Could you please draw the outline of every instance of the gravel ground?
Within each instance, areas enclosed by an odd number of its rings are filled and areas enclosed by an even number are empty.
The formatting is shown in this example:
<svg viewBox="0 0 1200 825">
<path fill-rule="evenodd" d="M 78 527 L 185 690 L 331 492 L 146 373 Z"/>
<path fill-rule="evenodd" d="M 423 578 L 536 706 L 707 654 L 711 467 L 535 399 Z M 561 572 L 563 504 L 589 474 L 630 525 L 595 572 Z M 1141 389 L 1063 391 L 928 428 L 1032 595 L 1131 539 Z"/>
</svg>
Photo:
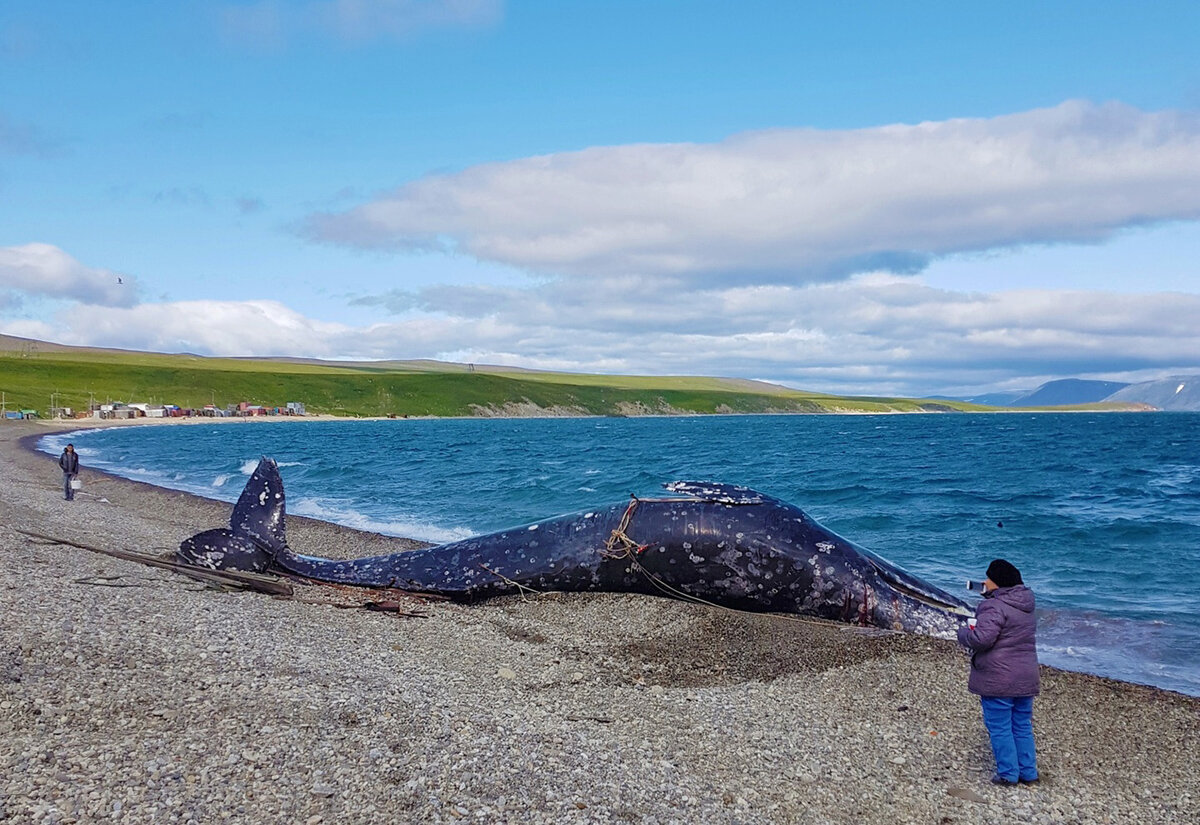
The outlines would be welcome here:
<svg viewBox="0 0 1200 825">
<path fill-rule="evenodd" d="M 0 821 L 172 823 L 542 822 L 551 823 L 1197 823 L 1200 817 L 1195 761 L 1200 751 L 1200 699 L 1045 667 L 1035 718 L 1042 783 L 1005 790 L 988 784 L 992 765 L 976 699 L 966 692 L 966 657 L 951 643 L 722 611 L 645 596 L 552 594 L 467 605 L 413 602 L 419 618 L 215 589 L 167 571 L 25 536 L 24 529 L 98 547 L 167 553 L 190 533 L 226 522 L 229 506 L 83 470 L 84 489 L 74 502 L 62 501 L 58 467 L 20 442 L 50 425 L 4 423 L 0 436 Z M 347 556 L 378 552 L 390 539 L 291 517 L 289 543 L 302 552 Z M 324 587 L 299 591 L 304 599 L 330 598 Z"/>
</svg>

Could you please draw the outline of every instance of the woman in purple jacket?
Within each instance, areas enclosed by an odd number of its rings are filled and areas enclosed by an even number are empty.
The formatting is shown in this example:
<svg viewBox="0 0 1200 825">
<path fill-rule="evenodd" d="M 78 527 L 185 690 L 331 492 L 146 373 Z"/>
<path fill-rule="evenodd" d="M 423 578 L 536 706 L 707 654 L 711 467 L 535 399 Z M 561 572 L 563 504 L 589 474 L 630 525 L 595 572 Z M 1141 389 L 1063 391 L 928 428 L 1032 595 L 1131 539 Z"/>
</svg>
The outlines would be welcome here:
<svg viewBox="0 0 1200 825">
<path fill-rule="evenodd" d="M 958 641 L 972 651 L 969 691 L 981 697 L 983 719 L 988 731 L 997 768 L 990 781 L 1000 785 L 1030 784 L 1038 780 L 1032 722 L 1033 697 L 1041 691 L 1036 650 L 1035 594 L 1023 584 L 1019 570 L 1006 560 L 996 559 L 988 566 L 984 597 L 977 609 L 975 626 L 959 628 Z"/>
</svg>

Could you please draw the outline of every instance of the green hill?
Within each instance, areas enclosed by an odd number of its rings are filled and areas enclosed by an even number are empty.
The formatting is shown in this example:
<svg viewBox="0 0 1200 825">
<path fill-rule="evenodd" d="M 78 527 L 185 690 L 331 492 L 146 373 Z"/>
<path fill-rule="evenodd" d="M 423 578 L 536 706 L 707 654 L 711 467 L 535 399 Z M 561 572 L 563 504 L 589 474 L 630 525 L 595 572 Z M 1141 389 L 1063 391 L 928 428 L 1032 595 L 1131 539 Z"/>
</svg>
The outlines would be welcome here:
<svg viewBox="0 0 1200 825">
<path fill-rule="evenodd" d="M 612 376 L 545 372 L 423 361 L 325 362 L 308 359 L 210 358 L 187 354 L 166 354 L 65 346 L 0 335 L 0 385 L 8 409 L 31 408 L 48 414 L 52 397 L 57 405 L 86 410 L 90 400 L 176 404 L 182 407 L 225 406 L 243 401 L 277 407 L 289 401 L 301 401 L 310 413 L 351 416 L 612 415 L 677 414 L 970 411 L 988 409 L 964 402 L 846 397 L 792 390 L 772 384 L 735 379 L 674 376 Z"/>
</svg>

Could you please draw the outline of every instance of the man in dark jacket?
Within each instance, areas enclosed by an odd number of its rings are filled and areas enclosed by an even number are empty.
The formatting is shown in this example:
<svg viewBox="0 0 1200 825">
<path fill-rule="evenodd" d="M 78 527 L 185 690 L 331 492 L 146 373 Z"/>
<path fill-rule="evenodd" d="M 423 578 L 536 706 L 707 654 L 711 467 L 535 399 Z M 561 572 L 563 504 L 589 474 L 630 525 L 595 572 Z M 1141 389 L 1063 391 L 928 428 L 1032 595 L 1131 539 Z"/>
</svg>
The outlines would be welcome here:
<svg viewBox="0 0 1200 825">
<path fill-rule="evenodd" d="M 972 651 L 971 668 L 968 689 L 981 697 L 983 719 L 988 731 L 997 768 L 991 782 L 1002 785 L 1037 782 L 1038 778 L 1032 723 L 1033 698 L 1041 691 L 1036 646 L 1035 598 L 1032 590 L 1024 586 L 1019 570 L 1006 560 L 996 559 L 988 566 L 984 597 L 978 608 L 974 625 L 958 629 L 958 641 Z"/>
<path fill-rule="evenodd" d="M 74 490 L 71 483 L 79 473 L 79 463 L 78 456 L 72 444 L 68 444 L 59 458 L 59 465 L 63 472 L 64 496 L 65 500 L 74 500 Z"/>
</svg>

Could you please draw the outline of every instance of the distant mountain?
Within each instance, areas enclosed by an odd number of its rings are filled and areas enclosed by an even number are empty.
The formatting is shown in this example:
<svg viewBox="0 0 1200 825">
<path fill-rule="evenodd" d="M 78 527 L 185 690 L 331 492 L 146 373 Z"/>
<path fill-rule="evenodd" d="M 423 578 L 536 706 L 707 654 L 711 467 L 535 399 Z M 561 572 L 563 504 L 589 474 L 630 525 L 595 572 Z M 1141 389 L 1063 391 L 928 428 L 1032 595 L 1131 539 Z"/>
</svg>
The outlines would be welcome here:
<svg viewBox="0 0 1200 825">
<path fill-rule="evenodd" d="M 1118 382 L 1075 379 L 1064 379 L 1047 382 L 1029 393 L 1020 396 L 1008 402 L 1005 406 L 1030 407 L 1053 406 L 1064 406 L 1094 403 L 1106 400 L 1113 400 L 1112 395 L 1130 386 L 1126 383 Z"/>
<path fill-rule="evenodd" d="M 971 403 L 990 406 L 1009 406 L 1017 399 L 1030 393 L 1026 390 L 1018 391 L 1006 391 L 989 393 L 969 398 L 963 399 Z"/>
<path fill-rule="evenodd" d="M 1021 390 L 1017 391 L 1000 391 L 973 396 L 949 396 L 939 395 L 923 396 L 921 400 L 966 402 L 983 406 L 999 407 L 1008 406 L 1014 399 L 1029 394 L 1029 390 Z"/>
<path fill-rule="evenodd" d="M 1182 375 L 1160 380 L 1127 385 L 1109 396 L 1104 400 L 1111 401 L 1143 403 L 1161 410 L 1178 411 L 1200 411 L 1200 375 Z"/>
</svg>

